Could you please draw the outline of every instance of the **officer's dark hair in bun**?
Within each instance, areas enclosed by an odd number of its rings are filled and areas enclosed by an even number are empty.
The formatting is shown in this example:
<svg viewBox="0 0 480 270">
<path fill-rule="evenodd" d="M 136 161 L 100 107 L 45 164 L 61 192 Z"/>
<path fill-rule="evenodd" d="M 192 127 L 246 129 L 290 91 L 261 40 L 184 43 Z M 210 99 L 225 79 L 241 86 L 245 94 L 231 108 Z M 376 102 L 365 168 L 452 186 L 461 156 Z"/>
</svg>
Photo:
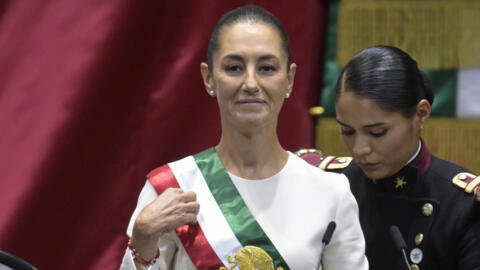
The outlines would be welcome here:
<svg viewBox="0 0 480 270">
<path fill-rule="evenodd" d="M 427 75 L 418 68 L 416 61 L 411 58 L 408 54 L 397 48 L 389 46 L 375 46 L 363 50 L 350 60 L 344 68 L 337 82 L 335 89 L 335 103 L 337 103 L 340 96 L 343 92 L 352 92 L 357 96 L 371 100 L 375 103 L 383 110 L 390 112 L 399 112 L 408 117 L 412 117 L 415 113 L 418 102 L 423 99 L 428 100 L 432 105 L 434 97 L 431 82 Z"/>
<path fill-rule="evenodd" d="M 239 22 L 249 21 L 256 22 L 261 22 L 273 27 L 279 34 L 282 41 L 282 46 L 287 56 L 287 70 L 289 69 L 290 57 L 290 45 L 287 33 L 279 19 L 274 15 L 261 7 L 254 5 L 246 5 L 235 9 L 223 15 L 221 19 L 217 23 L 210 38 L 207 55 L 207 62 L 210 72 L 212 69 L 213 63 L 213 53 L 217 50 L 220 31 L 224 26 L 232 25 Z"/>
</svg>

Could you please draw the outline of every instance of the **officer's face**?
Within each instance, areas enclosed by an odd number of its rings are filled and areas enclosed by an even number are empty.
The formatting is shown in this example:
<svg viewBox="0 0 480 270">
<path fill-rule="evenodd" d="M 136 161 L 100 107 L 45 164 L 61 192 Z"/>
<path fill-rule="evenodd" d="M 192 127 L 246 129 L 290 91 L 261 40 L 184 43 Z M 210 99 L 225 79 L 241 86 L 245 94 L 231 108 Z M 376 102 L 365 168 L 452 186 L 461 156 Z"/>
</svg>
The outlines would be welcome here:
<svg viewBox="0 0 480 270">
<path fill-rule="evenodd" d="M 356 96 L 353 92 L 343 92 L 340 97 L 336 105 L 337 120 L 340 125 L 342 139 L 355 161 L 360 165 L 362 169 L 369 178 L 376 180 L 388 177 L 394 174 L 400 170 L 414 154 L 418 148 L 419 140 L 419 125 L 416 117 L 408 118 L 397 112 L 388 112 L 384 111 L 370 100 Z"/>
</svg>

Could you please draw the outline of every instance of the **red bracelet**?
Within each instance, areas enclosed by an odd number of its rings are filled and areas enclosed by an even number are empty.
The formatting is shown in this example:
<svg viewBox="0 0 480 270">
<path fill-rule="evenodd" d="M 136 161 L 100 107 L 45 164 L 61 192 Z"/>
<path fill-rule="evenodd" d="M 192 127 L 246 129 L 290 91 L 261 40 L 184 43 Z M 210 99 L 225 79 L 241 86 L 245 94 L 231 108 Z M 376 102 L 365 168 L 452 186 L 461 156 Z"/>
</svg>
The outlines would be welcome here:
<svg viewBox="0 0 480 270">
<path fill-rule="evenodd" d="M 137 262 L 143 266 L 147 267 L 152 265 L 155 264 L 160 255 L 160 252 L 158 248 L 157 249 L 157 253 L 155 257 L 150 260 L 147 260 L 141 257 L 134 247 L 132 242 L 131 239 L 129 239 L 128 244 L 128 246 L 131 251 L 132 257 L 133 255 L 133 260 Z"/>
</svg>

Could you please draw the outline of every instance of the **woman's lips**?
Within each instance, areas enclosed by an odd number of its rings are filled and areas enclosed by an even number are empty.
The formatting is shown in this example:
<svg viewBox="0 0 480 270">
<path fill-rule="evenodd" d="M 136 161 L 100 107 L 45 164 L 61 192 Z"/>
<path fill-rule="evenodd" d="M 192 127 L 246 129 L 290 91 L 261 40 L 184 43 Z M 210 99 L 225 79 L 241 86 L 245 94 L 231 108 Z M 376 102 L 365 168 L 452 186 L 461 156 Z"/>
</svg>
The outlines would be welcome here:
<svg viewBox="0 0 480 270">
<path fill-rule="evenodd" d="M 364 163 L 360 162 L 359 165 L 363 168 L 364 168 L 368 170 L 372 170 L 377 168 L 379 163 L 372 163 L 366 162 Z"/>
<path fill-rule="evenodd" d="M 242 99 L 237 101 L 237 102 L 235 103 L 244 105 L 255 104 L 263 104 L 266 102 L 262 99 L 254 98 L 250 99 Z"/>
</svg>

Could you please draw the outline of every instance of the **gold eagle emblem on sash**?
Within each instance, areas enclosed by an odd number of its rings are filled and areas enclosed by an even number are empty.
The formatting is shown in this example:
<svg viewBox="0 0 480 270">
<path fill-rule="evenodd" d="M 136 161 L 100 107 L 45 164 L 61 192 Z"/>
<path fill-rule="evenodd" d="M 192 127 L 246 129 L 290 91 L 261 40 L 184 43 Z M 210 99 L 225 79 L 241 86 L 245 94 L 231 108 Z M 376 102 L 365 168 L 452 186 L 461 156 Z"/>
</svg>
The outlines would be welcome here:
<svg viewBox="0 0 480 270">
<path fill-rule="evenodd" d="M 228 261 L 231 265 L 228 270 L 232 270 L 236 267 L 241 270 L 274 270 L 274 266 L 272 258 L 268 254 L 268 253 L 261 248 L 253 246 L 244 246 L 240 251 L 236 252 L 234 256 L 228 256 Z M 224 267 L 220 267 L 219 270 L 226 270 L 228 269 Z M 283 270 L 283 267 L 277 267 L 276 270 Z"/>
</svg>

